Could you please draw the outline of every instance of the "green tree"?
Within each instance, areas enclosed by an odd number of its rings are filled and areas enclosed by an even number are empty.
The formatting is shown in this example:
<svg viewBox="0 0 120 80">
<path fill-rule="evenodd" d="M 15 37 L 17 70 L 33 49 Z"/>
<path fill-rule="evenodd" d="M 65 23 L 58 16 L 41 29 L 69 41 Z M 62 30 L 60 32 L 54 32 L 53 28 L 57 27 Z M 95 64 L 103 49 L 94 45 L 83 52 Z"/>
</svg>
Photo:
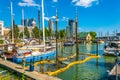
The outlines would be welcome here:
<svg viewBox="0 0 120 80">
<path fill-rule="evenodd" d="M 37 28 L 39 27 L 34 27 L 32 30 L 32 36 L 35 38 L 39 38 L 40 37 L 39 34 L 39 30 L 41 35 L 41 31 Z"/>
<path fill-rule="evenodd" d="M 50 35 L 49 31 L 46 27 L 45 29 L 45 37 L 51 36 Z"/>
<path fill-rule="evenodd" d="M 19 35 L 19 38 L 23 38 L 23 33 L 22 31 Z"/>
<path fill-rule="evenodd" d="M 24 34 L 28 39 L 30 36 L 30 34 L 27 27 L 24 27 Z"/>
<path fill-rule="evenodd" d="M 16 25 L 14 21 L 13 22 L 13 32 L 15 43 L 19 37 L 19 29 L 17 25 Z M 11 40 L 12 38 L 12 27 L 9 33 Z"/>
<path fill-rule="evenodd" d="M 65 38 L 66 34 L 66 32 L 64 28 L 63 30 L 61 30 L 59 31 L 59 35 L 61 39 Z"/>
<path fill-rule="evenodd" d="M 95 40 L 97 35 L 96 32 L 92 32 L 94 31 L 90 32 L 91 37 L 92 35 L 92 40 Z"/>
<path fill-rule="evenodd" d="M 16 41 L 19 37 L 19 29 L 17 25 L 15 25 L 14 30 L 14 37 Z"/>
</svg>

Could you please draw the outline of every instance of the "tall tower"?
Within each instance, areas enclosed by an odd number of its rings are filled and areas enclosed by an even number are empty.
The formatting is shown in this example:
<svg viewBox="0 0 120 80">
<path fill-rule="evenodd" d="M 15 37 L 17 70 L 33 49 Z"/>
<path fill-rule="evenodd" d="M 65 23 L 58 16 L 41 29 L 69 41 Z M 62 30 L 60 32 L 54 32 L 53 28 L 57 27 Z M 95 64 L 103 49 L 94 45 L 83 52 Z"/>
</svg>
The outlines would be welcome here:
<svg viewBox="0 0 120 80">
<path fill-rule="evenodd" d="M 75 33 L 75 21 L 73 20 L 68 20 L 69 33 L 69 37 L 72 38 L 73 38 L 73 36 Z"/>
</svg>

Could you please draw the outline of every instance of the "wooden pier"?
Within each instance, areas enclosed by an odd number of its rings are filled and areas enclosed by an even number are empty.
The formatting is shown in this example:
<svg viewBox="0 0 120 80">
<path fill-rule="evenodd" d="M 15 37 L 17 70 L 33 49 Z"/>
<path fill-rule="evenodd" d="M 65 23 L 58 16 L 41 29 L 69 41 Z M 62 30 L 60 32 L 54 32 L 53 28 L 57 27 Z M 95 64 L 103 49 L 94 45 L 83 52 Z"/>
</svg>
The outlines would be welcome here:
<svg viewBox="0 0 120 80">
<path fill-rule="evenodd" d="M 116 75 L 116 65 L 115 65 L 109 74 L 112 75 Z M 118 72 L 117 70 L 119 77 L 120 75 L 120 65 L 118 65 L 118 70 L 117 68 Z"/>
<path fill-rule="evenodd" d="M 12 70 L 17 73 L 23 74 L 28 77 L 34 80 L 62 80 L 56 77 L 49 76 L 45 74 L 42 74 L 36 71 L 29 71 L 29 69 L 27 68 L 24 69 L 21 65 L 11 62 L 7 60 L 4 60 L 0 58 L 0 65 L 7 68 L 8 69 Z"/>
<path fill-rule="evenodd" d="M 116 64 L 112 69 L 109 74 L 108 80 L 115 80 L 116 78 Z M 118 65 L 117 73 L 118 75 L 118 80 L 120 80 L 120 65 Z"/>
</svg>

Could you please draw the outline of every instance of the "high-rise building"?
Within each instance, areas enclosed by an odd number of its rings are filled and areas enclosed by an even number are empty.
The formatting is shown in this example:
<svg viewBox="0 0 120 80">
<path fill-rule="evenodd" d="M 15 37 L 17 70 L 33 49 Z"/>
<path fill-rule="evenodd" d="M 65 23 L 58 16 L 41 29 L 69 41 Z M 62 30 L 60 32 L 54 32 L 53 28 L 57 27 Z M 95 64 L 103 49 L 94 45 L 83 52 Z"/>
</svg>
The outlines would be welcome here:
<svg viewBox="0 0 120 80">
<path fill-rule="evenodd" d="M 75 21 L 73 20 L 68 20 L 68 29 L 69 37 L 72 38 L 75 34 Z"/>
<path fill-rule="evenodd" d="M 53 33 L 54 29 L 53 26 L 54 28 L 54 26 L 53 22 L 50 18 L 48 22 L 49 30 L 51 30 Z"/>
<path fill-rule="evenodd" d="M 0 21 L 0 36 L 3 36 L 3 33 L 4 21 Z"/>
<path fill-rule="evenodd" d="M 31 27 L 35 27 L 36 25 L 36 20 L 32 18 L 30 19 L 24 19 L 24 26 Z M 22 22 L 21 21 L 21 23 L 22 23 Z"/>
</svg>

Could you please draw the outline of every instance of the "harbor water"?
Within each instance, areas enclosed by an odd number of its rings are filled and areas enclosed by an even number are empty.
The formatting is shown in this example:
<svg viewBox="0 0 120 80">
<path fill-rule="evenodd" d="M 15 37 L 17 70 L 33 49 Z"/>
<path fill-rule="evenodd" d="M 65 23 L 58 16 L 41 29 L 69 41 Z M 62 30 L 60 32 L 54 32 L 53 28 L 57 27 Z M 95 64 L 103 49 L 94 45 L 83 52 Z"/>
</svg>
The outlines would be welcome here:
<svg viewBox="0 0 120 80">
<path fill-rule="evenodd" d="M 92 59 L 87 62 L 83 64 L 75 65 L 69 69 L 64 72 L 61 73 L 56 76 L 64 80 L 106 80 L 108 74 L 107 73 L 108 69 L 110 71 L 113 67 L 115 63 L 115 57 L 109 56 L 105 56 L 103 55 L 104 51 L 103 52 L 104 48 L 104 44 L 99 44 L 98 54 L 102 57 L 98 59 Z M 88 53 L 89 55 L 89 53 L 96 54 L 96 44 L 79 44 L 79 53 L 80 51 L 79 56 L 82 56 L 80 53 L 84 53 L 84 54 Z M 69 51 L 71 50 L 66 49 Z"/>
</svg>

